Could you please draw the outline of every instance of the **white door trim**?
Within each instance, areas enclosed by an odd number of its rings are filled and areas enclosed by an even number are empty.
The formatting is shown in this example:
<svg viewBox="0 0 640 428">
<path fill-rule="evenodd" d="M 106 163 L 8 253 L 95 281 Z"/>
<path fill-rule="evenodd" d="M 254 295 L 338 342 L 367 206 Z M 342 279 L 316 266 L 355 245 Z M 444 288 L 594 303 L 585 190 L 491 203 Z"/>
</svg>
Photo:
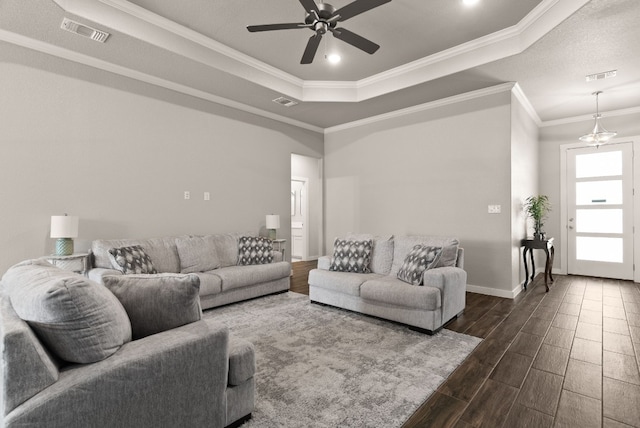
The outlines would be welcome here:
<svg viewBox="0 0 640 428">
<path fill-rule="evenodd" d="M 302 261 L 307 261 L 309 256 L 309 177 L 304 177 L 292 176 L 290 181 L 296 181 L 303 182 L 304 198 L 302 198 L 303 221 L 302 234 Z M 293 256 L 293 238 L 292 236 L 291 249 L 291 253 Z"/>
</svg>

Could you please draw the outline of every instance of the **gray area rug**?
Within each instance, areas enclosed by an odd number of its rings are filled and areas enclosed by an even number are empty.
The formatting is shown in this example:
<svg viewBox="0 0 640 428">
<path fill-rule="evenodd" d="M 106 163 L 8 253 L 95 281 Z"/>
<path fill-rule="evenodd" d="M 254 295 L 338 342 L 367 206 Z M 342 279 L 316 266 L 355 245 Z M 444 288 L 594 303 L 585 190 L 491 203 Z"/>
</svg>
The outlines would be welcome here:
<svg viewBox="0 0 640 428">
<path fill-rule="evenodd" d="M 233 335 L 246 339 L 254 344 L 256 351 L 257 370 L 256 379 L 256 407 L 252 419 L 244 427 L 400 427 L 425 400 L 453 371 L 479 343 L 481 339 L 447 330 L 431 336 L 411 331 L 406 327 L 331 307 L 310 304 L 308 296 L 292 292 L 288 292 L 206 311 L 203 317 L 216 319 L 229 327 Z"/>
</svg>

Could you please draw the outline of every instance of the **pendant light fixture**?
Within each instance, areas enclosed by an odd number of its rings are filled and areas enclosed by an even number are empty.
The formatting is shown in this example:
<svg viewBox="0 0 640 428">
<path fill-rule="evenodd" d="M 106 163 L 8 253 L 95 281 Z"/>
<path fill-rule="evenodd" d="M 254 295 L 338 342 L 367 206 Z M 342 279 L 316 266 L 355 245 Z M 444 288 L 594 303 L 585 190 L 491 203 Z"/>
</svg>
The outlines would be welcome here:
<svg viewBox="0 0 640 428">
<path fill-rule="evenodd" d="M 608 131 L 600 125 L 599 119 L 603 116 L 599 114 L 598 97 L 603 91 L 597 91 L 591 94 L 596 96 L 596 114 L 593 115 L 595 122 L 593 130 L 591 132 L 579 137 L 579 140 L 584 142 L 591 146 L 599 147 L 600 145 L 605 144 L 612 138 L 618 134 L 614 131 Z"/>
</svg>

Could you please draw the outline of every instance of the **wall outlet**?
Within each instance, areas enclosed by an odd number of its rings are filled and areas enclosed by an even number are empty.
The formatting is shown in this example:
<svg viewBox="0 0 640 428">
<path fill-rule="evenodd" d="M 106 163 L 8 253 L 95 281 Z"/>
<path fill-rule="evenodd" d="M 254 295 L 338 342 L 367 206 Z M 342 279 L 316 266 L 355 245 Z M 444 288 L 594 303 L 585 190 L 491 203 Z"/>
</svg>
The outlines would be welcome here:
<svg viewBox="0 0 640 428">
<path fill-rule="evenodd" d="M 184 191 L 184 198 L 185 200 L 189 200 L 190 198 L 190 192 L 188 191 Z"/>
<path fill-rule="evenodd" d="M 204 192 L 204 199 L 205 201 L 209 201 L 210 199 L 210 192 Z"/>
<path fill-rule="evenodd" d="M 488 205 L 488 213 L 493 214 L 497 214 L 501 213 L 501 205 Z"/>
</svg>

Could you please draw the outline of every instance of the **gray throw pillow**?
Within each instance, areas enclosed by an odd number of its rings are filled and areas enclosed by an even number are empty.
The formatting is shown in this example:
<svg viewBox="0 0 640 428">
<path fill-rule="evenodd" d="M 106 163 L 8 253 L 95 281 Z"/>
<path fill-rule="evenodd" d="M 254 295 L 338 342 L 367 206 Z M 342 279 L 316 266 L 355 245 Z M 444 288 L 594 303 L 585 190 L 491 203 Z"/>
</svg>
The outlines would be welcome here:
<svg viewBox="0 0 640 428">
<path fill-rule="evenodd" d="M 273 263 L 273 248 L 271 239 L 260 237 L 255 237 L 243 236 L 239 238 L 238 243 L 239 250 L 238 265 L 255 265 Z"/>
<path fill-rule="evenodd" d="M 458 245 L 451 245 L 442 247 L 442 252 L 439 258 L 437 263 L 433 268 L 442 267 L 455 267 L 457 263 L 458 251 Z"/>
<path fill-rule="evenodd" d="M 423 285 L 423 273 L 427 270 L 435 266 L 442 252 L 442 248 L 422 245 L 415 245 L 405 259 L 397 275 L 397 278 L 410 284 L 417 285 Z"/>
<path fill-rule="evenodd" d="M 131 340 L 131 325 L 124 309 L 118 300 L 107 288 L 80 275 L 60 269 L 42 260 L 29 260 L 11 267 L 2 278 L 2 283 L 14 309 L 20 318 L 26 321 L 47 347 L 62 360 L 75 363 L 93 363 L 104 359 L 116 352 L 121 346 Z"/>
<path fill-rule="evenodd" d="M 119 270 L 125 274 L 153 274 L 157 273 L 150 258 L 140 245 L 116 248 L 112 248 L 108 250 L 111 257 L 112 265 L 114 269 Z"/>
<path fill-rule="evenodd" d="M 372 250 L 372 240 L 361 240 L 361 241 L 336 238 L 334 242 L 334 249 L 329 270 L 341 272 L 364 273 L 371 273 L 370 265 Z"/>
<path fill-rule="evenodd" d="M 103 278 L 104 284 L 117 298 L 121 303 L 130 319 L 133 339 L 137 339 L 200 320 L 202 315 L 199 297 L 200 280 L 196 274 L 184 274 L 162 273 L 154 275 L 108 275 Z"/>
</svg>

